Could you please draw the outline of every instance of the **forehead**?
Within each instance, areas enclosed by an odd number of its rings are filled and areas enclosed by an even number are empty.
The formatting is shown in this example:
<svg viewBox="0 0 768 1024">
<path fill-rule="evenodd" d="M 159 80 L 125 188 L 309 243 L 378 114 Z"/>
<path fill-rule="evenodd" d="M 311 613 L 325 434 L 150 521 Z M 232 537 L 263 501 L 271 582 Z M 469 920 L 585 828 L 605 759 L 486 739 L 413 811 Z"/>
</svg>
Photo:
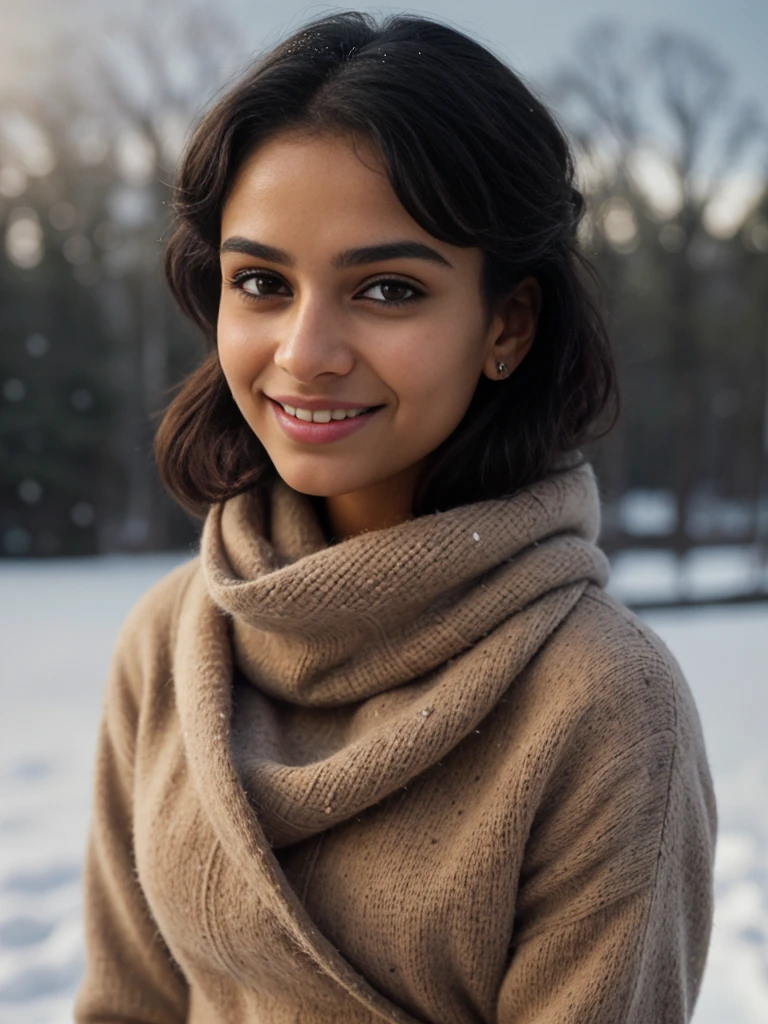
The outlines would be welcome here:
<svg viewBox="0 0 768 1024">
<path fill-rule="evenodd" d="M 379 153 L 368 140 L 335 135 L 293 132 L 282 133 L 266 141 L 243 162 L 222 212 L 221 241 L 236 236 L 279 248 L 292 255 L 298 263 L 327 267 L 338 253 L 349 249 L 409 240 L 424 243 L 442 255 L 453 268 L 469 273 L 468 281 L 477 281 L 482 263 L 480 248 L 456 246 L 435 238 L 413 219 L 400 202 L 391 185 Z"/>
<path fill-rule="evenodd" d="M 221 240 L 234 235 L 258 240 L 296 253 L 334 250 L 411 239 L 436 248 L 453 266 L 475 264 L 480 258 L 479 250 L 455 247 L 432 236 L 413 219 L 396 196 L 377 150 L 368 140 L 335 135 L 283 133 L 265 142 L 243 162 L 222 212 Z"/>
<path fill-rule="evenodd" d="M 326 222 L 329 226 L 333 223 L 384 219 L 396 221 L 401 228 L 405 225 L 425 234 L 402 207 L 390 184 L 379 156 L 370 143 L 338 136 L 285 134 L 268 140 L 247 158 L 237 175 L 223 212 L 223 225 L 234 219 L 245 219 L 287 229 L 293 224 Z"/>
<path fill-rule="evenodd" d="M 372 142 L 365 137 L 295 128 L 284 130 L 266 139 L 245 159 L 238 175 L 238 179 L 248 178 L 259 181 L 265 186 L 269 184 L 279 184 L 286 173 L 304 173 L 322 169 L 332 173 L 340 173 L 380 178 L 382 187 L 389 184 L 384 166 L 379 153 Z"/>
</svg>

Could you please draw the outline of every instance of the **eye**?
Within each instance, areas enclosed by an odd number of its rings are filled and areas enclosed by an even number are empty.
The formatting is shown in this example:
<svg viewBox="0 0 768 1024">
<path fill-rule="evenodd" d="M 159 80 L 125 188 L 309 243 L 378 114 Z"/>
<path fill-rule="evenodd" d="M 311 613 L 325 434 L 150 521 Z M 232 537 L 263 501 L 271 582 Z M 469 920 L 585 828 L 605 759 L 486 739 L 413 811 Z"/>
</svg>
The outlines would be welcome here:
<svg viewBox="0 0 768 1024">
<path fill-rule="evenodd" d="M 389 306 L 401 306 L 423 297 L 424 293 L 408 282 L 394 278 L 383 278 L 369 284 L 365 290 L 359 294 L 365 295 L 373 291 L 379 291 L 379 297 L 373 296 L 375 302 Z"/>
<path fill-rule="evenodd" d="M 290 294 L 283 280 L 275 275 L 264 271 L 246 270 L 235 273 L 229 283 L 231 287 L 249 299 L 259 300 L 266 299 L 283 294 Z M 278 291 L 281 287 L 287 290 L 282 292 Z"/>
<path fill-rule="evenodd" d="M 250 268 L 235 273 L 228 282 L 230 287 L 241 294 L 245 299 L 259 301 L 290 294 L 290 289 L 281 278 L 270 272 Z M 402 306 L 424 297 L 424 293 L 409 282 L 395 278 L 382 278 L 369 284 L 359 295 L 368 297 L 381 306 L 392 307 Z"/>
</svg>

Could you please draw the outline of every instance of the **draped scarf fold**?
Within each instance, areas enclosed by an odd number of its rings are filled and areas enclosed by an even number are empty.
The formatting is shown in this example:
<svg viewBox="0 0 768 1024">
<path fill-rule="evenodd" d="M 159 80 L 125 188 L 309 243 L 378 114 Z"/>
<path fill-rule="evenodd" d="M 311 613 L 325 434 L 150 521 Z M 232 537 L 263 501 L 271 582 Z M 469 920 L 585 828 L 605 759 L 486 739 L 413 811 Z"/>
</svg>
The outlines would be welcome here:
<svg viewBox="0 0 768 1024">
<path fill-rule="evenodd" d="M 609 577 L 608 559 L 596 545 L 600 523 L 599 493 L 591 465 L 584 463 L 553 474 L 510 497 L 472 503 L 328 544 L 312 501 L 278 479 L 269 491 L 251 490 L 211 509 L 204 527 L 201 554 L 207 590 L 209 629 L 227 630 L 219 665 L 206 665 L 207 677 L 218 671 L 232 695 L 229 747 L 233 764 L 273 848 L 303 840 L 362 812 L 427 770 L 478 727 L 578 601 L 590 582 L 604 587 Z"/>
</svg>

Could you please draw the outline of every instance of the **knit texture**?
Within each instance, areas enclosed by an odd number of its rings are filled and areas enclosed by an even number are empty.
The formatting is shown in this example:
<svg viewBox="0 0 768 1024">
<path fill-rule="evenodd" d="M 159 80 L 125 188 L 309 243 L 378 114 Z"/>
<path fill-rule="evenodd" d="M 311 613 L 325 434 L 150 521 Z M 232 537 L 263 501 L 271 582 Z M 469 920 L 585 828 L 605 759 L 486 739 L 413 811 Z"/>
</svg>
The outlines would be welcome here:
<svg viewBox="0 0 768 1024">
<path fill-rule="evenodd" d="M 452 1024 L 657 1024 L 689 1021 L 701 982 L 711 927 L 715 805 L 698 715 L 676 660 L 649 627 L 603 591 L 610 569 L 598 546 L 600 501 L 592 468 L 583 464 L 545 479 L 509 498 L 470 504 L 328 545 L 310 499 L 278 480 L 268 493 L 252 490 L 210 510 L 204 527 L 200 557 L 171 574 L 140 600 L 121 631 L 108 680 L 97 755 L 95 800 L 85 873 L 87 968 L 75 1007 L 77 1024 L 120 1019 L 149 1024 L 319 1024 L 326 1021 Z"/>
</svg>

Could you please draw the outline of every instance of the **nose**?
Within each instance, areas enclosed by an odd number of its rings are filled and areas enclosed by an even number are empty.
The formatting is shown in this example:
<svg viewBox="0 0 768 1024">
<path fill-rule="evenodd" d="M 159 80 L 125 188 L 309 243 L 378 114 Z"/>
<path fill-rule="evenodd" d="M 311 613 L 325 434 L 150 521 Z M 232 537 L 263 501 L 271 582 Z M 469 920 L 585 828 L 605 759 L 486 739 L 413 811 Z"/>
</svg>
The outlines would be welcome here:
<svg viewBox="0 0 768 1024">
<path fill-rule="evenodd" d="M 345 326 L 340 311 L 335 308 L 331 298 L 316 290 L 295 301 L 277 326 L 277 342 L 273 357 L 275 364 L 296 380 L 308 382 L 325 373 L 344 376 L 351 371 L 355 361 L 354 349 L 345 339 Z"/>
</svg>

